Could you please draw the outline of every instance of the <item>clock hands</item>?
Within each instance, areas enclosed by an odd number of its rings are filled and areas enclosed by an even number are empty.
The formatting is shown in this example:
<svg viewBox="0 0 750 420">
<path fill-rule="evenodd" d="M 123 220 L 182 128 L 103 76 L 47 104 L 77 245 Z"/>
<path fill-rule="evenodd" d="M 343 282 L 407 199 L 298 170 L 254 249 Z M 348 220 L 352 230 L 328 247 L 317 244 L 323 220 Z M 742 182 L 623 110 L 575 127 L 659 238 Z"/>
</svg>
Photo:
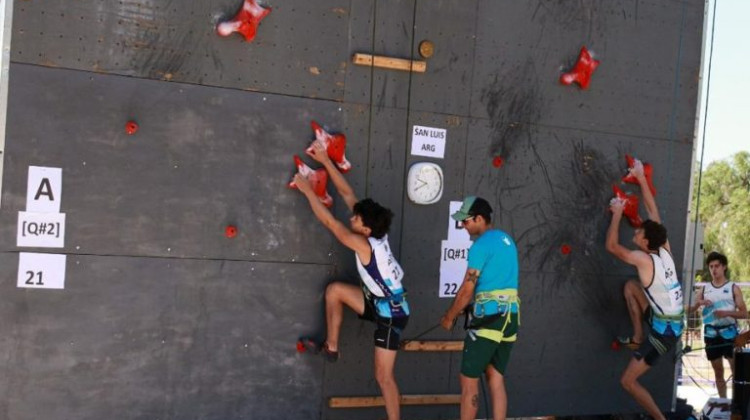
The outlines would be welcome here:
<svg viewBox="0 0 750 420">
<path fill-rule="evenodd" d="M 443 174 L 441 169 L 438 165 L 428 162 L 417 162 L 410 167 L 407 179 L 406 187 L 409 199 L 415 203 L 423 205 L 430 204 L 437 202 L 442 195 L 443 185 Z"/>
</svg>

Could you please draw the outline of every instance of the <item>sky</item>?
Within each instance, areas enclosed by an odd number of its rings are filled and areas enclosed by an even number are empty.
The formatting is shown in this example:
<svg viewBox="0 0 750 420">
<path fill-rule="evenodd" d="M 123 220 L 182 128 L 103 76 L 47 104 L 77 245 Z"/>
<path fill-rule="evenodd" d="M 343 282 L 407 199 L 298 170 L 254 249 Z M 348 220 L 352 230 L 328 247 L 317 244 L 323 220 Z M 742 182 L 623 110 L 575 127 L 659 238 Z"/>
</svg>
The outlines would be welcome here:
<svg viewBox="0 0 750 420">
<path fill-rule="evenodd" d="M 710 162 L 727 158 L 739 151 L 750 151 L 750 25 L 747 20 L 750 15 L 750 0 L 709 0 L 706 33 L 703 88 L 700 127 L 697 139 L 698 145 L 696 158 L 700 159 L 700 145 L 703 140 L 702 129 L 706 98 L 708 98 L 705 145 L 703 164 L 704 169 Z M 716 16 L 714 36 L 713 55 L 710 78 L 710 89 L 706 95 L 708 71 L 708 61 L 711 45 L 711 22 L 716 1 Z"/>
</svg>

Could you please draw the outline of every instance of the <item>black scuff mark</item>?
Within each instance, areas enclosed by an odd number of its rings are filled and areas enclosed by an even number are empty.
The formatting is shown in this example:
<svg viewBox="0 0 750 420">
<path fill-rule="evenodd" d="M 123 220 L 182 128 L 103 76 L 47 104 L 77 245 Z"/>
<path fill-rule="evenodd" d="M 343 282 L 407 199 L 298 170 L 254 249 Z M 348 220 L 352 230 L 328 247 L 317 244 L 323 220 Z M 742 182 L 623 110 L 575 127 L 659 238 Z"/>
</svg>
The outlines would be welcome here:
<svg viewBox="0 0 750 420">
<path fill-rule="evenodd" d="M 532 14 L 531 20 L 532 22 L 536 19 L 537 15 L 537 14 L 542 6 L 542 2 L 543 1 L 539 0 Z"/>
<path fill-rule="evenodd" d="M 557 0 L 556 2 L 548 1 L 540 1 L 533 12 L 531 20 L 533 21 L 537 19 L 540 23 L 544 23 L 548 18 L 559 26 L 572 30 L 578 27 L 582 29 L 582 22 L 588 25 L 587 29 L 589 40 L 594 30 L 607 27 L 602 22 L 598 21 L 598 17 L 606 15 L 606 13 L 597 13 L 595 6 L 601 3 L 590 0 Z"/>
<path fill-rule="evenodd" d="M 548 179 L 551 187 L 565 193 L 556 195 L 551 204 L 552 216 L 544 227 L 555 226 L 541 235 L 542 242 L 537 244 L 546 250 L 540 259 L 538 270 L 543 271 L 554 271 L 557 275 L 551 286 L 555 288 L 577 283 L 578 276 L 582 273 L 590 274 L 608 272 L 611 263 L 604 247 L 604 241 L 609 218 L 607 204 L 612 195 L 611 185 L 617 182 L 622 175 L 621 171 L 617 170 L 619 160 L 609 159 L 600 152 L 580 141 L 571 141 L 572 153 L 570 161 L 560 166 L 554 181 Z M 561 243 L 571 246 L 571 254 L 563 255 L 560 251 Z"/>
<path fill-rule="evenodd" d="M 487 113 L 490 119 L 491 141 L 488 150 L 490 157 L 502 156 L 506 161 L 512 157 L 514 149 L 523 139 L 527 139 L 531 124 L 537 122 L 541 115 L 541 96 L 539 92 L 537 80 L 527 80 L 528 75 L 536 75 L 533 61 L 529 58 L 521 68 L 514 69 L 503 75 L 496 74 L 491 84 L 482 91 L 481 100 L 485 105 Z"/>
<path fill-rule="evenodd" d="M 542 170 L 545 183 L 548 188 L 553 201 L 557 201 L 552 181 L 550 177 L 548 168 L 544 161 L 539 154 L 536 147 L 531 139 L 529 139 L 529 145 L 535 157 L 535 160 L 541 170 Z"/>
<path fill-rule="evenodd" d="M 385 107 L 385 100 L 387 89 L 387 84 L 388 78 L 384 76 L 381 90 L 380 95 L 378 99 L 377 106 L 378 111 L 382 111 Z"/>
<path fill-rule="evenodd" d="M 638 22 L 639 16 L 639 0 L 635 0 L 635 15 L 636 27 Z"/>
<path fill-rule="evenodd" d="M 616 262 L 607 252 L 604 245 L 610 219 L 607 204 L 612 195 L 611 185 L 618 182 L 622 175 L 620 160 L 622 153 L 618 152 L 615 156 L 604 156 L 601 152 L 579 140 L 571 142 L 572 156 L 568 165 L 563 165 L 557 173 L 558 184 L 554 187 L 567 192 L 552 203 L 552 216 L 539 226 L 534 245 L 545 250 L 538 258 L 538 271 L 542 273 L 545 292 L 557 295 L 563 290 L 578 295 L 593 314 L 610 314 L 614 308 L 622 306 L 621 284 L 612 282 L 611 278 L 602 278 L 602 273 L 612 273 L 617 267 Z M 614 333 L 617 327 L 613 323 L 620 318 L 608 316 L 595 317 L 605 330 Z M 565 256 L 560 249 L 565 243 L 572 251 Z"/>
</svg>

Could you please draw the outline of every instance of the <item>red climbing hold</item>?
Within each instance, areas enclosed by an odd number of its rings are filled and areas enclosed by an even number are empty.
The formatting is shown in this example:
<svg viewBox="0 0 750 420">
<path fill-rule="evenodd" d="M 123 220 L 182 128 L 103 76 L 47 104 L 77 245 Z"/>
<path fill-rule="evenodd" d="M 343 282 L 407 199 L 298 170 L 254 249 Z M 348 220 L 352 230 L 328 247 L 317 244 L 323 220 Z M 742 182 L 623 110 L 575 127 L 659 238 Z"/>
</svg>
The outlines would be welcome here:
<svg viewBox="0 0 750 420">
<path fill-rule="evenodd" d="M 656 190 L 653 183 L 653 168 L 651 164 L 647 163 L 643 163 L 643 169 L 645 177 L 652 195 L 656 196 Z M 639 185 L 639 183 L 635 176 L 630 172 L 622 178 L 622 182 Z M 631 156 L 626 154 L 626 158 L 627 164 L 629 169 L 633 169 L 636 159 Z"/>
<path fill-rule="evenodd" d="M 238 232 L 236 227 L 232 225 L 228 225 L 225 229 L 225 236 L 228 238 L 234 238 L 237 234 Z"/>
<path fill-rule="evenodd" d="M 583 46 L 579 54 L 578 59 L 572 71 L 562 74 L 559 81 L 563 84 L 568 85 L 572 84 L 573 82 L 578 83 L 581 89 L 587 89 L 589 85 L 591 76 L 600 63 L 600 61 L 593 59 L 589 51 Z"/>
<path fill-rule="evenodd" d="M 563 255 L 567 255 L 571 253 L 572 249 L 571 248 L 568 244 L 563 244 L 560 249 L 560 251 Z"/>
<path fill-rule="evenodd" d="M 620 344 L 618 340 L 616 339 L 612 341 L 610 346 L 612 350 L 617 351 L 621 350 L 620 349 Z"/>
<path fill-rule="evenodd" d="M 504 162 L 504 161 L 503 157 L 499 156 L 495 156 L 492 162 L 492 163 L 495 168 L 499 168 L 503 166 Z"/>
<path fill-rule="evenodd" d="M 344 134 L 331 134 L 326 131 L 315 121 L 311 121 L 311 126 L 314 132 L 317 141 L 319 141 L 326 149 L 327 153 L 330 158 L 336 165 L 342 173 L 348 172 L 351 168 L 351 163 L 345 158 L 346 138 Z M 312 157 L 313 148 L 312 145 L 306 149 L 306 153 Z"/>
<path fill-rule="evenodd" d="M 306 350 L 306 348 L 302 340 L 298 340 L 296 344 L 296 349 L 297 353 L 304 353 Z"/>
<path fill-rule="evenodd" d="M 251 42 L 255 37 L 259 23 L 264 18 L 271 12 L 271 8 L 264 8 L 257 4 L 256 0 L 245 0 L 241 10 L 231 20 L 220 23 L 217 27 L 217 33 L 221 36 L 228 36 L 237 31 L 244 36 L 246 42 Z"/>
<path fill-rule="evenodd" d="M 624 201 L 624 208 L 623 213 L 628 219 L 631 226 L 636 227 L 640 227 L 642 223 L 638 210 L 639 205 L 639 201 L 637 196 L 632 194 L 626 194 L 619 188 L 615 185 L 613 185 L 613 190 L 616 198 Z"/>
<path fill-rule="evenodd" d="M 139 127 L 137 123 L 136 122 L 131 120 L 127 122 L 125 126 L 125 130 L 128 135 L 133 135 L 137 132 Z"/>
<path fill-rule="evenodd" d="M 309 181 L 315 193 L 326 207 L 331 207 L 333 203 L 333 200 L 326 190 L 328 175 L 325 169 L 320 169 L 314 170 L 307 165 L 296 155 L 294 157 L 295 164 L 299 173 Z M 292 181 L 287 185 L 291 188 L 297 188 L 295 183 Z"/>
</svg>

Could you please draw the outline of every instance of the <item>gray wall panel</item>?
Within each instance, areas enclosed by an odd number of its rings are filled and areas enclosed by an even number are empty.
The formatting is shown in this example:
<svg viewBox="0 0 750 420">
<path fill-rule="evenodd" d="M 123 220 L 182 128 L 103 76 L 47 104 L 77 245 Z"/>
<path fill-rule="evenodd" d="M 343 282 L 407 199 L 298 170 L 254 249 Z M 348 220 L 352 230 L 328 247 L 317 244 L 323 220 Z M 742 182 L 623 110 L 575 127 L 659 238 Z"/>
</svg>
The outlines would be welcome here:
<svg viewBox="0 0 750 420">
<path fill-rule="evenodd" d="M 350 3 L 349 49 L 349 54 L 360 53 L 370 53 L 374 47 L 374 40 L 373 36 L 376 0 L 363 0 Z M 373 73 L 375 69 L 351 65 L 351 57 L 347 57 L 345 89 L 344 96 L 344 102 L 365 104 L 369 107 L 371 101 Z"/>
<path fill-rule="evenodd" d="M 520 277 L 520 290 L 523 308 L 518 341 L 513 350 L 506 382 L 509 401 L 509 416 L 540 415 L 544 413 L 556 413 L 561 416 L 610 413 L 613 404 L 623 412 L 634 412 L 639 410 L 619 385 L 619 378 L 630 357 L 628 350 L 611 351 L 610 344 L 615 335 L 630 331 L 627 321 L 621 316 L 626 310 L 620 291 L 625 278 L 601 275 L 579 277 L 580 288 L 555 287 L 554 275 L 522 270 Z M 661 407 L 666 408 L 671 404 L 671 381 L 664 380 L 673 374 L 672 360 L 667 357 L 642 379 L 642 383 L 652 391 L 654 397 Z"/>
<path fill-rule="evenodd" d="M 472 82 L 474 59 L 475 30 L 477 19 L 477 2 L 453 1 L 430 1 L 417 3 L 415 43 L 413 55 L 417 59 L 427 60 L 427 73 L 414 75 L 412 83 L 410 109 L 415 110 L 437 112 L 455 115 L 466 115 L 469 108 Z M 425 59 L 419 56 L 419 45 L 424 39 L 433 42 L 435 51 L 432 57 Z"/>
<path fill-rule="evenodd" d="M 700 62 L 700 49 L 691 46 L 701 44 L 702 6 L 682 6 L 667 2 L 627 2 L 628 8 L 619 3 L 580 2 L 575 4 L 546 2 L 532 3 L 482 2 L 480 6 L 471 111 L 472 116 L 496 119 L 501 117 L 547 125 L 661 138 L 692 139 L 695 101 L 677 98 L 694 98 L 697 93 L 695 82 Z M 601 64 L 594 74 L 589 89 L 581 92 L 577 86 L 563 86 L 558 81 L 560 74 L 571 69 L 583 44 L 596 53 Z M 638 7 L 639 19 L 631 16 L 634 7 Z M 650 104 L 647 109 L 637 104 L 647 100 Z M 495 102 L 502 102 L 503 106 L 492 108 Z"/>
<path fill-rule="evenodd" d="M 329 273 L 329 266 L 300 264 L 292 265 L 243 262 L 69 255 L 66 290 L 56 291 L 15 289 L 15 273 L 6 272 L 1 279 L 6 292 L 0 308 L 2 328 L 11 344 L 4 368 L 10 384 L 3 396 L 6 418 L 21 419 L 44 418 L 102 419 L 116 413 L 121 418 L 319 418 L 322 362 L 295 352 L 295 339 L 314 330 L 321 321 L 322 288 Z M 3 266 L 13 266 L 17 253 L 1 253 Z M 278 383 L 295 383 L 296 387 L 280 387 Z M 281 304 L 294 310 L 279 310 Z"/>
<path fill-rule="evenodd" d="M 373 113 L 367 155 L 368 162 L 366 194 L 361 197 L 370 197 L 394 212 L 389 237 L 392 249 L 396 256 L 400 255 L 401 230 L 403 221 L 402 210 L 405 195 L 404 182 L 406 172 L 405 157 L 408 152 L 407 127 L 407 116 L 404 110 L 387 108 L 377 110 Z"/>
<path fill-rule="evenodd" d="M 255 40 L 248 45 L 238 33 L 224 39 L 215 33 L 216 23 L 232 18 L 242 5 L 240 0 L 205 1 L 176 4 L 160 1 L 111 3 L 93 0 L 71 2 L 21 2 L 14 11 L 13 60 L 26 63 L 140 77 L 312 97 L 343 99 L 344 70 L 349 59 L 348 43 L 349 2 L 340 1 L 312 2 L 302 1 L 266 4 L 274 9 L 260 24 Z"/>
<path fill-rule="evenodd" d="M 14 247 L 15 211 L 24 209 L 27 165 L 63 167 L 63 212 L 68 212 L 67 249 L 92 253 L 321 262 L 327 262 L 332 240 L 309 212 L 299 212 L 308 205 L 286 186 L 294 171 L 293 154 L 302 154 L 313 137 L 310 119 L 330 125 L 332 131 L 342 131 L 343 109 L 334 103 L 235 91 L 108 76 L 19 65 L 14 65 L 9 117 L 15 122 L 8 131 L 6 171 L 13 183 L 2 192 L 9 199 L 3 209 L 3 247 Z M 132 138 L 124 133 L 124 123 L 133 116 L 142 127 Z M 234 223 L 241 233 L 231 240 L 224 237 L 224 226 Z M 365 144 L 367 139 L 355 135 L 349 144 L 353 151 Z M 69 101 L 77 95 L 95 100 Z M 46 86 L 43 94 L 36 94 L 39 84 Z"/>
<path fill-rule="evenodd" d="M 578 273 L 630 272 L 629 268 L 618 262 L 605 251 L 603 245 L 610 218 L 607 208 L 608 199 L 613 196 L 612 185 L 617 185 L 626 192 L 640 194 L 638 186 L 620 183 L 626 170 L 625 154 L 630 154 L 654 163 L 654 179 L 660 213 L 670 233 L 677 265 L 681 266 L 685 213 L 688 203 L 688 179 L 693 146 L 671 142 L 623 136 L 597 134 L 576 130 L 551 129 L 537 126 L 523 126 L 511 146 L 500 141 L 499 149 L 504 147 L 505 166 L 496 169 L 491 163 L 497 137 L 493 135 L 492 123 L 486 120 L 473 120 L 469 129 L 465 185 L 466 193 L 494 198 L 498 224 L 507 228 L 517 240 L 522 264 L 532 270 L 551 271 L 573 280 Z M 629 243 L 633 229 L 622 227 L 620 237 L 623 243 Z M 573 248 L 570 255 L 562 255 L 560 250 L 563 243 Z M 647 216 L 640 198 L 641 217 L 646 220 Z"/>
<path fill-rule="evenodd" d="M 374 15 L 374 24 L 372 53 L 376 55 L 408 59 L 412 59 L 413 44 L 415 0 L 386 1 L 375 2 Z M 371 102 L 380 112 L 384 108 L 394 108 L 405 109 L 409 106 L 410 100 L 409 95 L 404 94 L 419 75 L 408 72 L 362 67 L 360 71 L 372 72 Z"/>
</svg>

